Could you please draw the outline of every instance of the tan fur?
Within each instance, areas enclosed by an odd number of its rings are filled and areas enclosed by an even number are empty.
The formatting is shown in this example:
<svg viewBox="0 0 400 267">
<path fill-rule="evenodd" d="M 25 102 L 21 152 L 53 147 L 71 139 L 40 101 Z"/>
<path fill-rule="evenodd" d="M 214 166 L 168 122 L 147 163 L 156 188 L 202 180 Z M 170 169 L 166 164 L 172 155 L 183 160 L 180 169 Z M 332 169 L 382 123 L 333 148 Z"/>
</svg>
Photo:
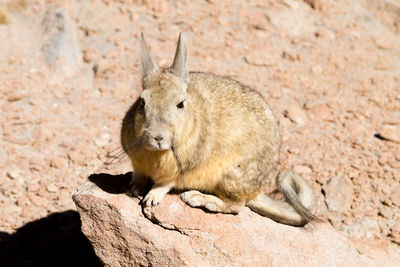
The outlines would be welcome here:
<svg viewBox="0 0 400 267">
<path fill-rule="evenodd" d="M 274 201 L 263 194 L 264 187 L 269 185 L 276 176 L 275 168 L 278 161 L 280 140 L 276 120 L 265 101 L 259 93 L 231 79 L 207 73 L 187 72 L 187 48 L 185 36 L 181 34 L 174 62 L 171 68 L 159 68 L 152 63 L 143 36 L 141 42 L 141 60 L 143 68 L 143 91 L 140 97 L 128 111 L 123 121 L 121 133 L 121 142 L 124 149 L 131 159 L 134 171 L 133 187 L 141 185 L 148 178 L 155 184 L 143 200 L 145 205 L 157 205 L 170 189 L 191 190 L 182 194 L 182 199 L 188 204 L 195 207 L 202 207 L 215 212 L 237 213 L 244 205 L 261 214 L 283 223 L 294 225 L 303 225 L 314 218 L 308 209 L 312 204 L 312 192 L 308 185 L 299 177 L 288 171 L 281 173 L 278 180 L 278 186 L 287 198 L 289 203 Z"/>
</svg>

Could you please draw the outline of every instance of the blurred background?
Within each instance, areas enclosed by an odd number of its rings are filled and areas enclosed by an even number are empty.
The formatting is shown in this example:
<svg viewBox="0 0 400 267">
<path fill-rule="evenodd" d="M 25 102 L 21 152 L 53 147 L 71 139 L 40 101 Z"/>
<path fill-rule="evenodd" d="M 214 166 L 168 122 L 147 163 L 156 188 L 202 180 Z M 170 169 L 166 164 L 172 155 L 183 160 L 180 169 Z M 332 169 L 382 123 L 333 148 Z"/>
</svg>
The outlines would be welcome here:
<svg viewBox="0 0 400 267">
<path fill-rule="evenodd" d="M 117 157 L 113 151 L 119 147 L 119 134 L 122 117 L 140 91 L 140 71 L 138 61 L 138 36 L 144 32 L 154 61 L 161 64 L 171 64 L 179 32 L 186 32 L 189 44 L 189 65 L 191 70 L 210 72 L 231 77 L 258 90 L 266 99 L 279 121 L 282 139 L 280 168 L 294 169 L 312 185 L 317 196 L 319 213 L 341 232 L 352 238 L 375 239 L 400 245 L 400 64 L 399 60 L 400 0 L 322 0 L 196 1 L 104 0 L 68 1 L 0 0 L 0 246 L 6 254 L 21 245 L 19 232 L 27 233 L 24 240 L 41 239 L 28 234 L 48 231 L 49 243 L 64 238 L 55 229 L 71 229 L 70 238 L 77 238 L 90 259 L 91 248 L 79 230 L 79 220 L 71 196 L 89 174 L 99 171 L 116 174 L 132 171 L 128 159 Z M 102 167 L 103 162 L 113 163 Z"/>
</svg>

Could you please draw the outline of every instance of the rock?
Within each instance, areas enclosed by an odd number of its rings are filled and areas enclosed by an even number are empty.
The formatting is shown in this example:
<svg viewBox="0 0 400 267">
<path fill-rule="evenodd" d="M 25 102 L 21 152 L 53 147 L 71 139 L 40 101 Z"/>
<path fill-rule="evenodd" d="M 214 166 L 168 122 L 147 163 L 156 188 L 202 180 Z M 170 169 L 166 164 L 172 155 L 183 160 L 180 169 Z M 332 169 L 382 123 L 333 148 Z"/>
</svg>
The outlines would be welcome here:
<svg viewBox="0 0 400 267">
<path fill-rule="evenodd" d="M 400 207 L 400 184 L 398 184 L 398 185 L 394 187 L 390 195 L 390 199 L 394 205 L 395 205 L 399 207 Z"/>
<path fill-rule="evenodd" d="M 321 74 L 323 71 L 323 69 L 321 65 L 315 65 L 317 66 L 313 66 L 311 69 L 312 72 L 316 74 Z"/>
<path fill-rule="evenodd" d="M 384 50 L 391 50 L 395 47 L 395 43 L 391 36 L 387 34 L 380 34 L 380 36 L 374 38 L 375 46 L 376 44 L 377 48 Z"/>
<path fill-rule="evenodd" d="M 68 152 L 68 158 L 73 162 L 81 166 L 85 165 L 86 164 L 85 159 L 85 157 L 82 152 L 71 150 L 73 151 Z"/>
<path fill-rule="evenodd" d="M 274 87 L 272 88 L 268 91 L 269 95 L 273 98 L 278 98 L 282 97 L 283 93 L 281 88 L 279 87 Z"/>
<path fill-rule="evenodd" d="M 71 198 L 71 194 L 68 190 L 64 189 L 62 189 L 59 194 L 58 203 L 62 206 L 68 206 L 72 204 L 73 205 Z"/>
<path fill-rule="evenodd" d="M 313 223 L 303 228 L 293 227 L 277 223 L 253 212 L 246 208 L 238 215 L 218 214 L 207 213 L 200 209 L 191 208 L 183 203 L 178 196 L 168 194 L 159 206 L 142 209 L 138 199 L 129 197 L 124 193 L 127 189 L 131 173 L 123 175 L 93 175 L 79 187 L 73 198 L 81 218 L 83 232 L 91 242 L 97 255 L 106 266 L 302 266 L 377 266 L 381 265 L 394 266 L 400 261 L 400 250 L 389 242 L 378 247 L 373 243 L 365 241 L 362 246 L 362 253 L 359 252 L 360 244 L 350 240 L 337 232 L 327 223 Z"/>
<path fill-rule="evenodd" d="M 383 125 L 380 130 L 379 133 L 379 135 L 382 139 L 398 143 L 400 143 L 400 127 L 398 126 L 387 125 Z"/>
<path fill-rule="evenodd" d="M 9 178 L 14 179 L 18 179 L 22 177 L 23 177 L 23 171 L 21 169 L 14 165 L 12 165 L 9 169 L 6 174 Z"/>
<path fill-rule="evenodd" d="M 63 169 L 67 168 L 68 164 L 66 159 L 62 157 L 55 157 L 50 160 L 50 166 L 58 169 Z"/>
<path fill-rule="evenodd" d="M 350 180 L 340 176 L 335 176 L 330 179 L 328 183 L 324 186 L 325 194 L 325 200 L 329 210 L 332 211 L 341 212 L 349 210 L 351 207 L 353 195 L 353 190 L 351 181 Z"/>
<path fill-rule="evenodd" d="M 301 126 L 303 126 L 307 124 L 308 120 L 308 118 L 304 110 L 296 106 L 291 106 L 286 110 L 284 111 L 284 115 L 290 119 L 292 121 Z"/>
<path fill-rule="evenodd" d="M 327 120 L 331 118 L 331 116 L 332 110 L 325 104 L 319 104 L 312 107 L 311 110 L 312 113 L 314 118 L 321 120 Z"/>
<path fill-rule="evenodd" d="M 247 64 L 262 67 L 267 67 L 271 66 L 276 65 L 280 62 L 282 52 L 278 50 L 275 50 L 271 49 L 266 53 L 261 53 L 256 49 L 251 49 L 247 54 L 244 58 L 244 59 Z"/>
<path fill-rule="evenodd" d="M 57 186 L 53 183 L 51 183 L 46 186 L 46 190 L 51 193 L 57 193 L 59 190 Z"/>
<path fill-rule="evenodd" d="M 302 175 L 310 175 L 312 174 L 312 170 L 308 166 L 304 165 L 295 165 L 293 168 L 293 170 L 294 172 L 299 174 Z"/>
<path fill-rule="evenodd" d="M 378 223 L 377 222 L 366 217 L 362 218 L 356 222 L 348 226 L 344 225 L 341 229 L 341 231 L 346 232 L 346 233 L 348 237 L 357 239 L 364 238 L 370 238 L 375 236 L 375 237 L 379 236 L 380 232 L 380 228 Z"/>
<path fill-rule="evenodd" d="M 266 16 L 263 12 L 262 9 L 255 9 L 255 10 L 251 12 L 248 16 L 249 26 L 254 28 L 258 30 L 266 30 L 268 23 L 267 17 Z"/>
<path fill-rule="evenodd" d="M 111 138 L 110 134 L 106 133 L 103 134 L 99 137 L 95 139 L 95 144 L 100 147 L 104 147 L 109 144 Z"/>
<path fill-rule="evenodd" d="M 98 53 L 97 53 L 96 49 L 92 48 L 93 47 L 89 47 L 83 50 L 83 58 L 84 62 L 89 63 L 93 61 L 95 59 L 96 59 Z"/>
</svg>

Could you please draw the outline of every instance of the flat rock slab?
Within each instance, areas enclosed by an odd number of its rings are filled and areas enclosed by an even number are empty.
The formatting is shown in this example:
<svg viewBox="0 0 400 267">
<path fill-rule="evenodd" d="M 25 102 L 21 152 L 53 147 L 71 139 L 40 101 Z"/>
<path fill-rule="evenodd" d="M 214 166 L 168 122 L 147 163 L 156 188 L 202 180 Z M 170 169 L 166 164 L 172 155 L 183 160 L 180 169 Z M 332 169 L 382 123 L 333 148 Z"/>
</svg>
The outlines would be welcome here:
<svg viewBox="0 0 400 267">
<path fill-rule="evenodd" d="M 168 194 L 159 206 L 143 209 L 138 198 L 132 198 L 126 194 L 130 178 L 130 173 L 123 175 L 111 175 L 105 174 L 93 175 L 79 187 L 73 198 L 81 217 L 83 232 L 91 242 L 98 256 L 106 266 L 364 266 L 397 266 L 400 262 L 400 252 L 398 247 L 387 242 L 379 243 L 368 241 L 352 241 L 340 234 L 327 223 L 312 223 L 303 228 L 293 227 L 277 223 L 253 212 L 246 208 L 238 215 L 214 214 L 189 207 L 181 201 L 178 195 Z"/>
</svg>

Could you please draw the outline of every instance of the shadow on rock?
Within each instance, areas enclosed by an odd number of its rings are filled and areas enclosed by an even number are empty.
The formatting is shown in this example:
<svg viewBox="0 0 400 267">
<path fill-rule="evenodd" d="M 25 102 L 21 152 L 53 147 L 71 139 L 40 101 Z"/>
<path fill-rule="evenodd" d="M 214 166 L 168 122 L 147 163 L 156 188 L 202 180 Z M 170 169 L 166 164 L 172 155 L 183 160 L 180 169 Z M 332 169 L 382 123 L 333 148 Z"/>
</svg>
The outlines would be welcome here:
<svg viewBox="0 0 400 267">
<path fill-rule="evenodd" d="M 132 172 L 129 172 L 125 174 L 115 175 L 107 174 L 103 173 L 99 174 L 91 174 L 88 179 L 95 184 L 101 189 L 106 192 L 112 194 L 120 194 L 125 193 L 128 191 L 130 182 L 131 182 Z"/>
<path fill-rule="evenodd" d="M 103 266 L 95 254 L 93 249 L 90 243 L 81 231 L 81 224 L 79 214 L 75 211 L 70 210 L 64 212 L 51 214 L 47 217 L 31 222 L 18 229 L 14 234 L 0 233 L 0 266 L 97 266 Z"/>
</svg>

